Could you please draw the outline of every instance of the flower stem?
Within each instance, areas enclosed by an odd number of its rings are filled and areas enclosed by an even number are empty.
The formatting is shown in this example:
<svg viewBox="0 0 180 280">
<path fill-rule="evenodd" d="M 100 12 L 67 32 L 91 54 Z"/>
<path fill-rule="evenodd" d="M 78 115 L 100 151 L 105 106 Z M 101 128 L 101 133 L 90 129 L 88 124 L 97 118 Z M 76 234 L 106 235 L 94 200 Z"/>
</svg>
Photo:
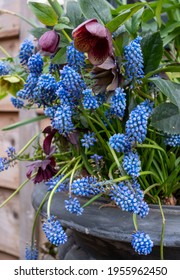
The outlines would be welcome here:
<svg viewBox="0 0 180 280">
<path fill-rule="evenodd" d="M 38 173 L 37 172 L 33 174 L 30 179 L 25 180 L 11 195 L 0 205 L 0 209 L 1 208 L 13 198 L 26 184 L 34 177 L 36 177 L 34 176 Z"/>
<path fill-rule="evenodd" d="M 26 145 L 21 149 L 17 155 L 18 158 L 31 144 L 40 134 L 41 133 L 38 133 L 31 138 L 33 139 L 30 139 Z"/>
<path fill-rule="evenodd" d="M 64 174 L 64 177 L 59 180 L 59 181 L 55 186 L 51 192 L 48 200 L 47 209 L 47 215 L 49 219 L 50 217 L 50 209 L 52 200 L 55 192 L 59 185 L 67 178 L 71 175 L 72 171 L 73 170 L 69 171 L 65 176 Z M 78 166 L 77 166 L 76 170 L 80 168 L 78 167 L 81 167 L 81 165 L 80 165 Z"/>
<path fill-rule="evenodd" d="M 0 15 L 3 14 L 7 14 L 19 17 L 21 19 L 30 25 L 34 28 L 38 27 L 35 25 L 30 21 L 26 18 L 19 14 L 8 10 L 2 9 L 0 9 Z"/>
<path fill-rule="evenodd" d="M 1 46 L 0 45 L 0 50 L 9 58 L 11 58 L 10 54 Z"/>
<path fill-rule="evenodd" d="M 135 214 L 133 214 L 133 223 L 136 231 L 138 231 L 137 219 L 137 215 Z"/>
<path fill-rule="evenodd" d="M 71 177 L 70 175 L 69 188 L 69 196 L 71 196 L 71 187 L 75 172 L 78 165 L 81 159 L 80 157 L 79 160 L 77 160 L 76 164 L 75 164 L 73 169 L 72 170 Z"/>
<path fill-rule="evenodd" d="M 158 202 L 160 209 L 160 210 L 162 217 L 162 229 L 161 233 L 160 248 L 160 256 L 161 260 L 164 260 L 164 253 L 163 246 L 164 240 L 165 224 L 166 222 L 162 207 L 161 202 L 158 196 L 157 197 Z"/>
<path fill-rule="evenodd" d="M 72 41 L 72 40 L 65 30 L 63 29 L 61 30 L 64 35 L 70 44 Z"/>
<path fill-rule="evenodd" d="M 35 243 L 34 242 L 34 234 L 37 221 L 39 214 L 41 210 L 49 195 L 49 192 L 47 192 L 42 201 L 39 207 L 38 206 L 38 210 L 36 212 L 33 223 L 32 231 L 31 240 L 31 244 Z"/>
</svg>

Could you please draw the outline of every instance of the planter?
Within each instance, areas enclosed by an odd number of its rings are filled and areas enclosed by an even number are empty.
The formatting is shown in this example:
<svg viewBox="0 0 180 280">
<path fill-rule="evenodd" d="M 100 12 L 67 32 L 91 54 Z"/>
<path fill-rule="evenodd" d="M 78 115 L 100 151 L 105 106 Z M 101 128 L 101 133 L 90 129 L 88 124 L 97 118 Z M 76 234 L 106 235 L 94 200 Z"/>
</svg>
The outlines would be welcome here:
<svg viewBox="0 0 180 280">
<path fill-rule="evenodd" d="M 68 198 L 66 193 L 56 193 L 53 199 L 50 213 L 58 217 L 64 227 L 68 228 L 69 241 L 64 245 L 60 246 L 60 250 L 59 257 L 62 259 L 131 259 L 160 259 L 160 243 L 162 224 L 162 219 L 159 207 L 155 205 L 151 205 L 149 214 L 145 219 L 137 218 L 139 229 L 149 234 L 154 243 L 153 251 L 150 255 L 144 256 L 140 256 L 135 252 L 131 246 L 131 235 L 134 229 L 132 219 L 132 214 L 127 212 L 121 211 L 121 209 L 113 207 L 100 207 L 106 203 L 102 198 L 85 208 L 82 216 L 77 216 L 70 213 L 64 208 L 64 200 Z M 166 220 L 164 242 L 164 255 L 165 259 L 180 259 L 180 206 L 163 206 L 163 209 Z M 37 186 L 34 190 L 32 198 L 32 202 L 35 209 L 37 209 L 45 195 L 47 188 L 45 185 Z M 42 210 L 42 216 L 46 216 L 46 203 Z M 79 198 L 82 206 L 87 200 L 83 198 Z"/>
</svg>

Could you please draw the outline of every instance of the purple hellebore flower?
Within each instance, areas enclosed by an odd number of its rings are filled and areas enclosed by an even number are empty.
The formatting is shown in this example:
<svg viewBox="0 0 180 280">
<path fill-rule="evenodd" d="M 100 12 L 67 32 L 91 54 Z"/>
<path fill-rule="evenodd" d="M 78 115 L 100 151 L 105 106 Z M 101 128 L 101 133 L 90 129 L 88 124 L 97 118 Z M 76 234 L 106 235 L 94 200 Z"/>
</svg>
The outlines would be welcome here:
<svg viewBox="0 0 180 280">
<path fill-rule="evenodd" d="M 94 65 L 99 65 L 103 63 L 107 58 L 108 56 L 112 56 L 113 52 L 112 38 L 111 34 L 107 28 L 99 23 L 98 23 L 97 19 L 89 19 L 91 20 L 87 20 L 74 29 L 72 35 L 74 39 L 74 44 L 75 48 L 81 52 L 87 52 L 89 61 Z"/>
<path fill-rule="evenodd" d="M 39 45 L 43 52 L 44 51 L 50 53 L 55 53 L 58 47 L 60 39 L 60 36 L 53 30 L 52 30 L 45 32 L 40 38 L 38 44 L 39 42 Z"/>
</svg>

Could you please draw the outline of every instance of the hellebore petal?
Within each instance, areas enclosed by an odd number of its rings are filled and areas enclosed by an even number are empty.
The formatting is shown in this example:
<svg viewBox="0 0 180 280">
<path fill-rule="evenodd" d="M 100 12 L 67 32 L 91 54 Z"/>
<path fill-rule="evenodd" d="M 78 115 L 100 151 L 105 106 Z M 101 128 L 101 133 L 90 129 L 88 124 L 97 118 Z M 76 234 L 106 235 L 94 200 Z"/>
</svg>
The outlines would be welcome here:
<svg viewBox="0 0 180 280">
<path fill-rule="evenodd" d="M 107 58 L 107 57 L 112 55 L 113 54 L 113 50 L 112 39 L 111 34 L 107 28 L 99 23 L 98 23 L 96 19 L 92 19 L 86 21 L 80 25 L 74 30 L 72 34 L 74 39 L 74 45 L 76 49 L 82 52 L 87 52 L 89 61 L 94 65 L 98 65 L 103 63 Z"/>
<path fill-rule="evenodd" d="M 116 63 L 114 57 L 108 57 L 103 64 L 97 66 L 92 69 L 92 79 L 96 80 L 93 86 L 93 92 L 95 92 L 97 94 L 106 91 L 112 91 L 116 89 L 122 81 L 122 76 L 120 73 Z"/>
<path fill-rule="evenodd" d="M 60 39 L 60 36 L 53 30 L 51 30 L 46 32 L 40 37 L 39 42 L 39 46 L 41 47 L 42 51 L 44 51 L 50 53 L 54 53 L 57 49 Z"/>
<path fill-rule="evenodd" d="M 30 180 L 32 172 L 37 170 L 37 174 L 36 175 L 32 181 L 36 184 L 37 183 L 39 183 L 43 181 L 46 181 L 53 177 L 57 172 L 55 168 L 56 164 L 54 157 L 50 157 L 43 160 L 38 160 L 33 163 L 27 166 L 29 167 L 29 168 L 26 174 L 26 175 Z"/>
<path fill-rule="evenodd" d="M 56 129 L 52 129 L 51 127 L 48 127 L 44 129 L 43 133 L 47 133 L 48 134 L 45 138 L 43 142 L 43 149 L 46 155 L 49 155 L 51 151 L 51 145 L 53 138 L 57 131 Z"/>
</svg>

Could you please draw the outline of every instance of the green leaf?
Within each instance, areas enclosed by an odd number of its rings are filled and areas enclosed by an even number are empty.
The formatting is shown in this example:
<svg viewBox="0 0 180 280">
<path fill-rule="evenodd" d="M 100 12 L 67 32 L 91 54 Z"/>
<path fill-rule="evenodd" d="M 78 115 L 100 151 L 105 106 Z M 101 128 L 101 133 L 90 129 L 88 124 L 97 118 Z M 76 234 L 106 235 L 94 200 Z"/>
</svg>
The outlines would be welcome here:
<svg viewBox="0 0 180 280">
<path fill-rule="evenodd" d="M 20 78 L 16 76 L 12 76 L 8 75 L 3 77 L 4 80 L 9 82 L 10 83 L 19 83 L 20 82 Z"/>
<path fill-rule="evenodd" d="M 160 32 L 156 32 L 156 33 L 146 35 L 142 40 L 141 43 L 142 50 L 144 61 L 144 70 L 145 74 L 149 72 L 157 69 L 162 58 L 163 52 L 163 44 L 162 40 L 160 36 Z"/>
<path fill-rule="evenodd" d="M 51 29 L 46 28 L 39 27 L 35 28 L 31 30 L 30 31 L 31 34 L 38 39 L 46 32 L 50 30 Z"/>
<path fill-rule="evenodd" d="M 162 103 L 162 104 L 155 108 L 153 113 L 152 118 L 151 125 L 156 128 L 156 129 L 165 132 L 163 133 L 174 134 L 180 134 L 180 113 L 178 109 L 178 107 L 171 103 Z"/>
<path fill-rule="evenodd" d="M 169 63 L 171 64 L 164 65 L 155 70 L 148 73 L 143 80 L 143 81 L 146 80 L 153 75 L 163 72 L 180 72 L 180 64 L 178 63 Z"/>
<path fill-rule="evenodd" d="M 168 80 L 164 80 L 159 78 L 152 78 L 148 80 L 150 80 L 159 88 L 162 93 L 168 97 L 170 101 L 180 109 L 180 84 L 175 83 Z"/>
<path fill-rule="evenodd" d="M 144 7 L 142 8 L 133 15 L 125 24 L 126 28 L 130 34 L 132 34 L 133 37 L 136 37 L 137 33 L 138 30 L 141 22 L 141 17 L 144 10 Z"/>
<path fill-rule="evenodd" d="M 8 75 L 4 76 L 1 76 L 0 79 L 0 90 L 1 88 L 0 94 L 1 98 L 4 98 L 9 93 L 15 96 L 18 91 L 23 88 L 24 84 L 24 80 L 19 76 L 17 75 Z"/>
<path fill-rule="evenodd" d="M 62 48 L 56 53 L 57 54 L 53 57 L 52 62 L 52 63 L 57 64 L 65 64 L 67 62 L 66 55 L 66 47 Z"/>
<path fill-rule="evenodd" d="M 161 33 L 161 37 L 164 38 L 165 37 L 170 33 L 174 31 L 175 31 L 176 28 L 180 27 L 180 22 L 173 22 L 172 24 L 168 25 L 166 25 L 164 29 L 159 33 Z"/>
<path fill-rule="evenodd" d="M 5 131 L 17 128 L 21 126 L 29 124 L 35 122 L 48 118 L 47 117 L 43 115 L 41 116 L 40 116 L 30 119 L 15 123 L 15 124 L 10 125 L 3 128 L 1 129 L 4 131 Z"/>
<path fill-rule="evenodd" d="M 49 5 L 41 3 L 33 2 L 29 2 L 28 4 L 30 8 L 35 15 L 41 23 L 42 23 L 48 26 L 54 26 L 58 21 L 58 17 L 54 11 Z"/>
<path fill-rule="evenodd" d="M 175 38 L 179 36 L 180 32 L 180 28 L 176 28 L 173 32 L 166 36 L 163 40 L 163 46 L 165 46 L 169 43 L 173 41 Z"/>
<path fill-rule="evenodd" d="M 140 3 L 139 4 L 134 7 L 134 5 L 131 9 L 124 11 L 118 15 L 106 24 L 106 26 L 109 30 L 110 32 L 114 32 L 116 30 L 123 24 L 132 16 L 146 4 Z"/>
<path fill-rule="evenodd" d="M 55 31 L 59 31 L 63 29 L 73 29 L 73 26 L 69 26 L 69 25 L 62 23 L 60 23 L 56 25 L 55 24 L 54 29 Z"/>
<path fill-rule="evenodd" d="M 112 16 L 111 17 L 111 12 L 110 7 L 107 1 L 105 0 L 90 0 L 92 1 L 86 0 L 78 0 L 78 2 L 83 13 L 86 18 L 89 19 L 95 18 L 99 20 L 102 23 L 106 23 L 111 20 Z"/>
<path fill-rule="evenodd" d="M 155 13 L 159 27 L 160 29 L 161 25 L 162 21 L 161 22 L 161 17 L 162 5 L 164 0 L 160 0 L 158 1 L 157 2 L 157 6 L 155 12 Z"/>
<path fill-rule="evenodd" d="M 79 5 L 80 4 L 74 1 L 68 1 L 67 4 L 67 10 L 66 14 L 73 26 L 74 27 L 76 27 L 83 22 L 83 15 Z"/>
</svg>

